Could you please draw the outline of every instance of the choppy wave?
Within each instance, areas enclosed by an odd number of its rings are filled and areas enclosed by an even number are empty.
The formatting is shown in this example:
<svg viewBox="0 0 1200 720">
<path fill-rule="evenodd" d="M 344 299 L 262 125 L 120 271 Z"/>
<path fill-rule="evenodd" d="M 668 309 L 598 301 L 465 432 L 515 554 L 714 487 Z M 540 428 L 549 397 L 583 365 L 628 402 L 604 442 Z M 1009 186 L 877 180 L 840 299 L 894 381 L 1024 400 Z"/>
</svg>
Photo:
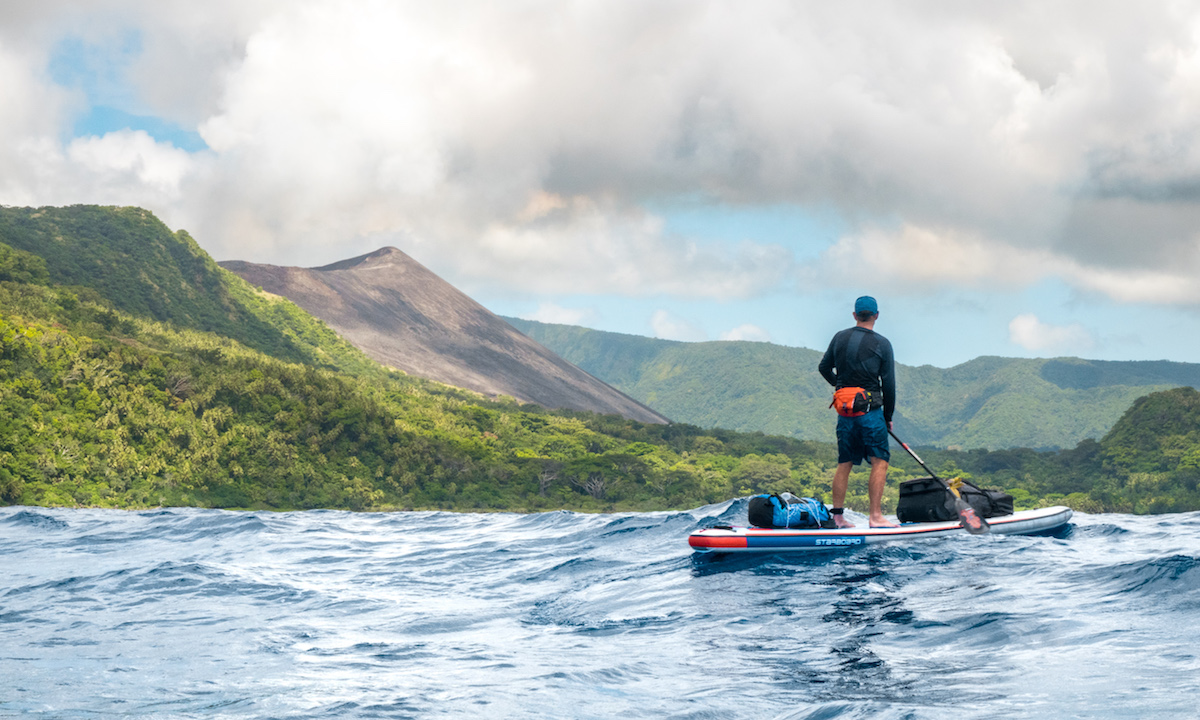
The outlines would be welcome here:
<svg viewBox="0 0 1200 720">
<path fill-rule="evenodd" d="M 777 718 L 1192 717 L 1200 683 L 1200 514 L 1147 517 L 1077 514 L 1070 529 L 1054 537 L 968 536 L 794 556 L 694 557 L 685 542 L 689 531 L 714 523 L 744 522 L 744 500 L 686 512 L 608 515 L 302 512 L 277 514 L 176 509 L 141 512 L 0 508 L 0 716 L 206 718 Z"/>
</svg>

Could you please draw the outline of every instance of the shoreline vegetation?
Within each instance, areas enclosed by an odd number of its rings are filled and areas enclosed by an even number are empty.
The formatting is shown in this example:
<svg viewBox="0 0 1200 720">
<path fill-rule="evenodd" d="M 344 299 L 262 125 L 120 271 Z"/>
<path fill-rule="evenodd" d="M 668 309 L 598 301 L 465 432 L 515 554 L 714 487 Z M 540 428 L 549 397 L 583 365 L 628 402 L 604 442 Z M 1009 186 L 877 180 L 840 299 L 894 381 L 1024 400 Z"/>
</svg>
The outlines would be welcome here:
<svg viewBox="0 0 1200 720">
<path fill-rule="evenodd" d="M 175 233 L 142 209 L 77 206 L 65 208 L 0 208 L 0 504 L 139 509 L 176 506 L 261 510 L 341 509 L 362 510 L 548 511 L 561 509 L 588 512 L 684 510 L 760 492 L 787 491 L 827 499 L 837 451 L 832 443 L 676 424 L 656 425 L 588 413 L 547 410 L 507 398 L 491 399 L 379 366 L 294 304 L 253 287 L 220 267 L 183 231 Z M 1019 509 L 1063 503 L 1083 512 L 1168 512 L 1200 509 L 1200 393 L 1185 387 L 1140 397 L 1102 440 L 1086 440 L 1070 450 L 923 450 L 922 455 L 941 476 L 959 476 L 1013 493 Z M 884 508 L 894 508 L 899 482 L 925 473 L 895 453 Z M 866 471 L 853 474 L 847 506 L 866 507 Z"/>
</svg>

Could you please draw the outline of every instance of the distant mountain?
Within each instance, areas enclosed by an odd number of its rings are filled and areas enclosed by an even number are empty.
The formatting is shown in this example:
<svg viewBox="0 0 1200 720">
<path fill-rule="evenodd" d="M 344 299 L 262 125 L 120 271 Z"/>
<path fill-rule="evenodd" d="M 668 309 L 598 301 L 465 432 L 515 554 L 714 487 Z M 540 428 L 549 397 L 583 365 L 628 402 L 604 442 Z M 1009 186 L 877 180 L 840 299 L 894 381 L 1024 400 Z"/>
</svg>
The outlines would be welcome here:
<svg viewBox="0 0 1200 720">
<path fill-rule="evenodd" d="M 418 376 L 493 396 L 505 395 L 544 407 L 591 411 L 651 423 L 667 423 L 669 419 L 566 361 L 517 330 L 398 249 L 388 247 L 369 254 L 317 268 L 284 267 L 236 261 L 223 262 L 219 265 L 269 293 L 283 296 L 321 320 L 376 361 Z"/>
<path fill-rule="evenodd" d="M 910 443 L 946 448 L 1070 448 L 1084 439 L 1102 437 L 1139 396 L 1180 386 L 1200 386 L 1200 364 L 1167 362 L 1105 362 L 1072 358 L 1026 359 L 982 357 L 951 368 L 898 366 L 897 432 Z M 816 369 L 823 352 L 754 342 L 683 343 L 506 317 L 508 322 L 570 361 L 680 422 L 820 440 L 832 439 L 833 414 L 828 408 L 830 389 Z"/>
</svg>

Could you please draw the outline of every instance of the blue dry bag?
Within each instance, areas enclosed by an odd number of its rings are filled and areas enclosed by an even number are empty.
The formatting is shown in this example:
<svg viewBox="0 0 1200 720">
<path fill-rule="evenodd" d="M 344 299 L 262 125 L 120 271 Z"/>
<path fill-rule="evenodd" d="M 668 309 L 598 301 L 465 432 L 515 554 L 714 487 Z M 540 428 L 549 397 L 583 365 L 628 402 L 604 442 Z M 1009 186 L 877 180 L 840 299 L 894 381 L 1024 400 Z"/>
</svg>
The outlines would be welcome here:
<svg viewBox="0 0 1200 720">
<path fill-rule="evenodd" d="M 754 496 L 749 499 L 749 521 L 752 526 L 768 528 L 831 528 L 835 527 L 832 517 L 824 503 L 817 499 L 808 497 L 798 497 L 786 492 L 781 494 L 767 494 Z"/>
</svg>

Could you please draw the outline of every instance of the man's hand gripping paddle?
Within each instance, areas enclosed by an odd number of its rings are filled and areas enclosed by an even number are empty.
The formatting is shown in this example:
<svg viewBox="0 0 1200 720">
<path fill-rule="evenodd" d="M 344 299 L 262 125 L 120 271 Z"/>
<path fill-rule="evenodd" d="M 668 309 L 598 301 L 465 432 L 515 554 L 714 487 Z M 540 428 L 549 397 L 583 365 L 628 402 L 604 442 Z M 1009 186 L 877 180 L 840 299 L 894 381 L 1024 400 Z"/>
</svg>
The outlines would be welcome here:
<svg viewBox="0 0 1200 720">
<path fill-rule="evenodd" d="M 955 496 L 955 505 L 962 527 L 972 534 L 983 534 L 990 532 L 990 526 L 961 496 L 958 490 L 958 486 L 961 481 L 956 478 L 949 482 L 937 476 L 908 445 L 899 439 L 889 427 L 889 433 L 908 453 L 920 465 L 929 473 L 932 478 L 942 483 Z"/>
</svg>

